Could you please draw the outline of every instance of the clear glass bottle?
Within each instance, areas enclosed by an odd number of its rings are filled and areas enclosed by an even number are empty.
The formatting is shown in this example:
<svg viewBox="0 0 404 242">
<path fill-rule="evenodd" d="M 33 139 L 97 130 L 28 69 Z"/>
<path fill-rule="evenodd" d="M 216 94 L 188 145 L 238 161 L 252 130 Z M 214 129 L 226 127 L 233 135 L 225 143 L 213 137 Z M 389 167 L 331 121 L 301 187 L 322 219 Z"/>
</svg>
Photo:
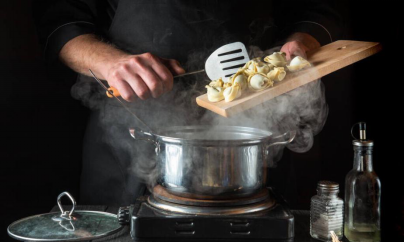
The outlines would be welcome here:
<svg viewBox="0 0 404 242">
<path fill-rule="evenodd" d="M 310 221 L 310 233 L 313 238 L 324 241 L 332 241 L 330 232 L 333 230 L 340 240 L 343 238 L 343 214 L 344 203 L 342 199 L 337 196 L 339 191 L 339 184 L 334 182 L 328 181 L 319 181 L 317 188 L 317 194 L 311 198 Z"/>
<path fill-rule="evenodd" d="M 374 171 L 372 165 L 373 141 L 366 139 L 366 123 L 359 123 L 360 131 L 360 139 L 353 140 L 354 152 L 354 165 L 352 170 L 346 175 L 345 198 L 345 222 L 344 229 L 345 237 L 351 242 L 359 242 L 363 241 L 370 242 L 378 242 L 381 240 L 380 235 L 380 208 L 381 186 L 380 180 Z"/>
</svg>

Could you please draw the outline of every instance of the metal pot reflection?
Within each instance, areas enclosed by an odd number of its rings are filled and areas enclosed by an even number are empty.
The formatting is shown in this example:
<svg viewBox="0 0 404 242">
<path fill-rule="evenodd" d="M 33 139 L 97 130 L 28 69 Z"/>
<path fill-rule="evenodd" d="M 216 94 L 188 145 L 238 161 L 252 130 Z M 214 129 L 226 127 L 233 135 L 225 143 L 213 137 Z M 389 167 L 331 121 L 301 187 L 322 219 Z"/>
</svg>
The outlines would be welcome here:
<svg viewBox="0 0 404 242">
<path fill-rule="evenodd" d="M 296 133 L 291 131 L 279 136 L 274 137 L 270 132 L 254 128 L 234 126 L 213 127 L 201 126 L 186 126 L 182 127 L 173 127 L 159 132 L 159 135 L 140 131 L 136 129 L 129 129 L 133 138 L 151 142 L 156 146 L 157 164 L 159 175 L 158 183 L 165 187 L 168 192 L 178 196 L 201 199 L 224 199 L 244 197 L 249 196 L 258 192 L 265 187 L 267 179 L 267 163 L 271 146 L 288 144 L 293 141 Z"/>
</svg>

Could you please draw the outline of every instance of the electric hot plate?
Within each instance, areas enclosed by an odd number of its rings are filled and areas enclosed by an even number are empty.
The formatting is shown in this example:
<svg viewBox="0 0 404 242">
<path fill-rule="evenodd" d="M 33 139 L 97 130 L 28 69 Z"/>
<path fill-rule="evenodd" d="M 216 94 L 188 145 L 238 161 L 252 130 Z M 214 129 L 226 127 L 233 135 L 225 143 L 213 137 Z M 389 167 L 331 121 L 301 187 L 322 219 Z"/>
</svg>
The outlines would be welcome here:
<svg viewBox="0 0 404 242">
<path fill-rule="evenodd" d="M 257 241 L 292 242 L 294 237 L 294 217 L 285 203 L 269 188 L 263 190 L 252 197 L 234 200 L 201 200 L 177 197 L 169 194 L 161 187 L 156 187 L 152 195 L 139 197 L 134 205 L 127 207 L 120 208 L 119 217 L 121 224 L 130 223 L 131 231 L 131 237 L 136 241 Z"/>
</svg>

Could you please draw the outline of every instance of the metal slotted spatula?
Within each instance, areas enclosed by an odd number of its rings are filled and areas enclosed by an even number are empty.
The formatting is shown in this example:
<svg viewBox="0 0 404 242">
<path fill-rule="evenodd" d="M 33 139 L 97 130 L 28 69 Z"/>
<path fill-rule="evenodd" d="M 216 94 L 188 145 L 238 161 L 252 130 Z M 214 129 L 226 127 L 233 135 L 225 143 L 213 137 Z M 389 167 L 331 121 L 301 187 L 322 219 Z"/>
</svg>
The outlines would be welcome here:
<svg viewBox="0 0 404 242">
<path fill-rule="evenodd" d="M 200 73 L 206 71 L 206 72 L 211 81 L 221 78 L 226 82 L 226 79 L 236 73 L 239 68 L 243 66 L 250 60 L 245 46 L 242 42 L 235 42 L 223 46 L 214 51 L 208 58 L 205 63 L 205 69 L 186 73 L 179 75 L 173 77 L 175 78 L 195 74 Z M 119 91 L 112 87 L 108 88 L 97 78 L 91 70 L 89 70 L 92 75 L 103 87 L 106 91 L 107 95 L 111 98 L 115 97 L 123 106 L 126 106 L 118 98 L 120 95 Z M 132 111 L 125 107 L 130 113 Z"/>
<path fill-rule="evenodd" d="M 211 80 L 216 80 L 220 78 L 224 80 L 231 76 L 237 72 L 238 68 L 242 67 L 244 64 L 250 60 L 245 46 L 242 42 L 235 42 L 223 46 L 214 51 L 208 58 L 205 63 L 205 70 L 201 70 L 182 74 L 174 77 L 178 77 L 200 73 L 206 71 L 206 73 Z"/>
</svg>

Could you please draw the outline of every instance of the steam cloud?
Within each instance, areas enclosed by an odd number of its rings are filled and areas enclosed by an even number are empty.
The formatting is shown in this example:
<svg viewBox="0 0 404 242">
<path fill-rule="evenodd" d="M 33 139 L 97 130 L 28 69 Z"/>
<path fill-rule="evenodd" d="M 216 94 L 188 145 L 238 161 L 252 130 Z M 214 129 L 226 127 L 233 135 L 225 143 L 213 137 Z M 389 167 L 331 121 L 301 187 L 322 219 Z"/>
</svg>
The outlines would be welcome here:
<svg viewBox="0 0 404 242">
<path fill-rule="evenodd" d="M 328 107 L 325 99 L 324 86 L 320 80 L 307 84 L 230 118 L 225 118 L 197 106 L 194 98 L 206 92 L 205 86 L 208 82 L 199 76 L 194 77 L 190 76 L 175 84 L 173 91 L 164 95 L 158 99 L 143 101 L 139 100 L 129 105 L 140 119 L 144 121 L 154 132 L 166 127 L 186 125 L 231 125 L 252 127 L 270 131 L 276 135 L 292 130 L 297 130 L 297 135 L 294 142 L 286 147 L 295 152 L 306 152 L 313 146 L 313 137 L 322 130 L 328 115 Z M 133 172 L 151 188 L 156 184 L 160 172 L 157 170 L 153 144 L 132 139 L 129 134 L 128 129 L 132 127 L 138 127 L 144 130 L 126 110 L 120 107 L 116 100 L 106 98 L 105 93 L 94 80 L 89 77 L 83 77 L 72 87 L 72 96 L 77 99 L 82 100 L 83 104 L 92 109 L 98 110 L 100 120 L 100 129 L 104 129 L 106 134 L 101 140 L 111 146 L 113 150 L 117 150 L 116 155 L 124 167 L 129 167 L 128 176 Z M 195 53 L 188 59 L 193 60 L 185 66 L 187 70 L 196 70 L 203 62 L 205 54 Z M 270 167 L 275 167 L 282 155 L 283 147 L 274 147 L 271 159 L 268 163 Z M 279 47 L 265 51 L 253 46 L 250 50 L 250 57 L 265 56 L 275 51 L 279 51 Z M 121 156 L 119 152 L 131 154 L 129 160 L 126 155 Z"/>
</svg>

